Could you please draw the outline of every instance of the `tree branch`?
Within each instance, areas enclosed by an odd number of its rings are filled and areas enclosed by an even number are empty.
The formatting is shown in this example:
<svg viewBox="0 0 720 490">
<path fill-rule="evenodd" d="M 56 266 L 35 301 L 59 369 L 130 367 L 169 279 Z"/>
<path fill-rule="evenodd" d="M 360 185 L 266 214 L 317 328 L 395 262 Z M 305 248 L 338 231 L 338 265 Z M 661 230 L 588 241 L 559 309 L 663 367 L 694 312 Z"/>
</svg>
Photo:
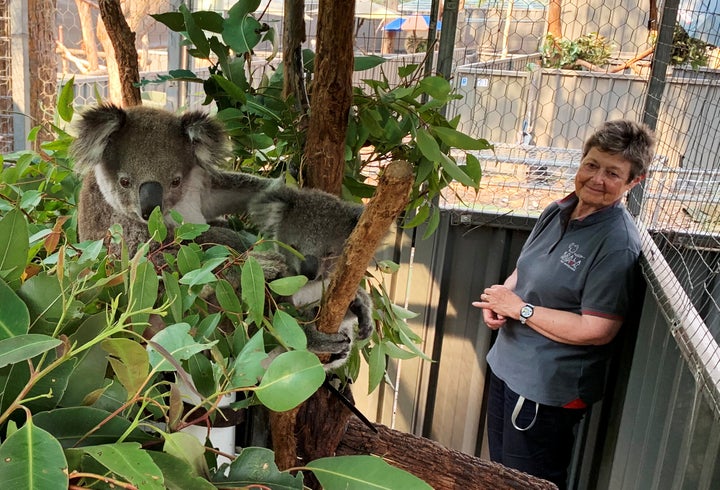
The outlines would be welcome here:
<svg viewBox="0 0 720 490">
<path fill-rule="evenodd" d="M 321 306 L 318 322 L 318 331 L 330 333 L 337 332 L 350 303 L 355 297 L 358 285 L 361 281 L 380 241 L 391 225 L 407 204 L 409 194 L 414 178 L 412 166 L 407 161 L 394 161 L 387 166 L 381 176 L 374 196 L 365 208 L 358 223 L 349 238 L 335 268 Z"/>
<path fill-rule="evenodd" d="M 137 51 L 135 45 L 135 34 L 130 28 L 125 18 L 118 0 L 99 0 L 99 8 L 101 17 L 115 52 L 115 56 L 117 61 L 121 86 L 122 104 L 125 107 L 133 106 L 141 104 L 140 88 L 136 85 L 140 81 Z"/>
</svg>

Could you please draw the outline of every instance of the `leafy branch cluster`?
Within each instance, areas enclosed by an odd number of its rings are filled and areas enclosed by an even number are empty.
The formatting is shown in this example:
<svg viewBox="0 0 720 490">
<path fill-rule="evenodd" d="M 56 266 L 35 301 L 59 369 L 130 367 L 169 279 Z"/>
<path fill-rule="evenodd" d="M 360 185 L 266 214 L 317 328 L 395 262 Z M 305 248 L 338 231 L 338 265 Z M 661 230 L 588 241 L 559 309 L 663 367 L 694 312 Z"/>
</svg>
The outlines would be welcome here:
<svg viewBox="0 0 720 490">
<path fill-rule="evenodd" d="M 95 486 L 104 481 L 123 488 L 198 488 L 239 487 L 251 482 L 273 488 L 303 488 L 303 474 L 277 470 L 271 450 L 247 447 L 228 465 L 218 465 L 218 454 L 183 429 L 191 425 L 210 426 L 227 415 L 218 405 L 231 394 L 235 399 L 229 409 L 236 410 L 260 403 L 276 411 L 289 410 L 310 396 L 326 378 L 318 357 L 306 350 L 304 333 L 288 307 L 276 299 L 294 293 L 307 279 L 300 275 L 266 283 L 259 263 L 245 253 L 236 253 L 224 247 L 203 248 L 191 241 L 207 227 L 179 222 L 169 243 L 163 241 L 168 232 L 157 209 L 148 223 L 153 239 L 131 256 L 124 246 L 121 257 L 109 256 L 102 240 L 78 243 L 73 231 L 78 183 L 66 154 L 72 138 L 57 127 L 58 137 L 37 152 L 27 151 L 7 156 L 0 177 L 0 349 L 0 426 L 2 433 L 0 476 L 18 481 L 43 481 L 43 489 Z M 369 474 L 400 485 L 424 485 L 414 477 L 391 467 L 377 457 L 359 457 L 350 463 L 342 458 L 318 459 L 305 466 L 327 487 L 344 486 L 347 481 L 367 481 Z M 383 346 L 382 332 L 398 343 L 373 355 L 384 362 L 386 355 L 415 356 L 402 342 L 415 337 L 402 320 L 409 314 L 395 307 L 383 314 L 383 328 L 375 337 L 376 346 Z M 59 114 L 72 118 L 66 103 L 73 89 L 69 83 L 61 93 Z M 269 363 L 268 350 L 278 345 L 285 349 Z M 122 229 L 110 228 L 111 238 L 122 243 Z"/>
<path fill-rule="evenodd" d="M 583 68 L 578 62 L 580 60 L 596 66 L 608 65 L 613 48 L 612 43 L 598 33 L 590 33 L 573 40 L 563 38 L 558 39 L 551 34 L 547 34 L 541 49 L 543 66 L 549 68 L 574 69 L 578 70 Z"/>
<path fill-rule="evenodd" d="M 699 67 L 708 65 L 708 57 L 707 48 L 709 47 L 708 43 L 696 38 L 690 36 L 684 28 L 680 24 L 676 23 L 673 33 L 673 43 L 670 62 L 674 65 L 679 65 L 690 64 L 694 70 Z"/>
</svg>

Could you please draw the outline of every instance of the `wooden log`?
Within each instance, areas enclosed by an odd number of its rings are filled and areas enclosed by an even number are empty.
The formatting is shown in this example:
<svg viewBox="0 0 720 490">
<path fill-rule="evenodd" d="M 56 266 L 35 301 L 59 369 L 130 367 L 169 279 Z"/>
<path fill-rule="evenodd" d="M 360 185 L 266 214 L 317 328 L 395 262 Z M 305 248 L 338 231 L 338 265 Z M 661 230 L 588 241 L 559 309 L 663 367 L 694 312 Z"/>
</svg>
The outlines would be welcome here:
<svg viewBox="0 0 720 490">
<path fill-rule="evenodd" d="M 437 490 L 453 489 L 498 490 L 547 490 L 558 489 L 555 484 L 487 460 L 445 447 L 435 441 L 394 430 L 380 424 L 374 424 L 379 433 L 372 432 L 357 417 L 352 417 L 348 424 L 348 428 L 336 451 L 336 455 L 373 454 L 384 458 L 388 463 L 411 473 L 424 481 Z"/>
<path fill-rule="evenodd" d="M 139 105 L 142 103 L 139 87 L 135 85 L 140 82 L 137 51 L 135 47 L 135 34 L 130 28 L 124 16 L 118 0 L 99 0 L 100 14 L 115 52 L 118 66 L 121 86 L 122 103 L 124 107 Z"/>
</svg>

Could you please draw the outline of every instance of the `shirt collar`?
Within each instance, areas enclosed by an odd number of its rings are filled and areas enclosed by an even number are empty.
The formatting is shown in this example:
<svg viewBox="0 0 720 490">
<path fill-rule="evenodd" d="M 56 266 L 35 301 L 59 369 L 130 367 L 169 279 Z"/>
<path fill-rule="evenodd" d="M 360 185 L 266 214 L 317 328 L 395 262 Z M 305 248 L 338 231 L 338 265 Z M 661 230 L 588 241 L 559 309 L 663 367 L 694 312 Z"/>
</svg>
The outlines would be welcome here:
<svg viewBox="0 0 720 490">
<path fill-rule="evenodd" d="M 578 225 L 588 225 L 599 222 L 614 216 L 619 212 L 622 212 L 624 206 L 621 201 L 621 198 L 612 204 L 594 212 L 582 218 L 571 220 Z M 575 192 L 573 192 L 556 202 L 564 221 L 568 222 L 573 211 L 579 200 Z"/>
</svg>

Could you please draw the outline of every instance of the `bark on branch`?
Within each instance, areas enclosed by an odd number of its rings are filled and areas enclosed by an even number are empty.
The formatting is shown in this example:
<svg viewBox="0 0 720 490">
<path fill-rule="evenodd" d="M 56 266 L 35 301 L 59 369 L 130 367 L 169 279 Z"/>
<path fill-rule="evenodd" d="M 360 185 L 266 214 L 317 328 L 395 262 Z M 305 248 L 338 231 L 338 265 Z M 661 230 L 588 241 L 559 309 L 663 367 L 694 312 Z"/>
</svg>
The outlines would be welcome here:
<svg viewBox="0 0 720 490">
<path fill-rule="evenodd" d="M 361 281 L 380 241 L 399 214 L 405 208 L 414 177 L 412 166 L 407 161 L 394 161 L 387 166 L 381 176 L 374 196 L 366 206 L 357 225 L 348 240 L 337 264 L 321 306 L 318 322 L 318 331 L 329 333 L 337 332 L 339 326 L 346 313 L 349 305 L 356 295 L 358 285 Z"/>
<path fill-rule="evenodd" d="M 135 34 L 130 28 L 124 16 L 118 0 L 99 0 L 99 8 L 101 17 L 113 47 L 118 64 L 122 98 L 122 105 L 126 107 L 140 105 L 141 101 L 140 88 L 135 84 L 140 81 L 137 51 L 135 45 Z"/>
<path fill-rule="evenodd" d="M 372 454 L 383 457 L 389 463 L 413 474 L 436 489 L 549 490 L 558 488 L 552 483 L 483 459 L 455 450 L 447 448 L 436 442 L 410 434 L 400 432 L 379 424 L 374 424 L 379 433 L 373 433 L 354 416 L 349 422 L 347 430 L 336 451 L 336 455 Z"/>
</svg>

